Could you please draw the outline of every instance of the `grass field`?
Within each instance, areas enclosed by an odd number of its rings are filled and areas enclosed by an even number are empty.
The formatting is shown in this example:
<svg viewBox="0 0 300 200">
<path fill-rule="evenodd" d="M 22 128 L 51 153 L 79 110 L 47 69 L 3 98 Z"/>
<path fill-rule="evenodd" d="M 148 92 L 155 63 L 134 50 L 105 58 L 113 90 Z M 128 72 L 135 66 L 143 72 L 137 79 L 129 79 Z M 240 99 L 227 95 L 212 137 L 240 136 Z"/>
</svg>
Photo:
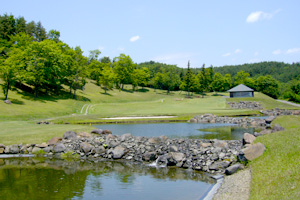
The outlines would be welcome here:
<svg viewBox="0 0 300 200">
<path fill-rule="evenodd" d="M 299 199 L 300 195 L 300 170 L 299 166 L 300 160 L 300 116 L 283 116 L 278 118 L 273 122 L 279 124 L 285 128 L 286 130 L 258 137 L 254 142 L 261 142 L 266 146 L 266 150 L 262 156 L 250 163 L 252 171 L 251 194 L 250 199 Z"/>
<path fill-rule="evenodd" d="M 84 92 L 80 91 L 77 92 L 78 96 L 76 100 L 68 98 L 67 94 L 55 97 L 41 97 L 36 100 L 30 95 L 17 90 L 9 92 L 9 98 L 12 102 L 11 106 L 0 101 L 0 143 L 8 144 L 9 143 L 30 142 L 28 139 L 39 141 L 44 141 L 55 135 L 61 136 L 65 130 L 89 129 L 89 126 L 66 125 L 66 126 L 53 125 L 49 126 L 42 126 L 36 125 L 36 122 L 45 120 L 53 122 L 57 124 L 62 123 L 82 123 L 105 122 L 118 121 L 122 122 L 125 120 L 105 120 L 101 118 L 127 116 L 139 116 L 174 115 L 178 117 L 171 120 L 187 120 L 198 114 L 209 113 L 228 116 L 233 115 L 258 114 L 258 111 L 248 110 L 238 110 L 230 109 L 226 103 L 228 101 L 238 101 L 243 100 L 252 101 L 254 100 L 262 102 L 268 109 L 277 107 L 290 109 L 295 107 L 278 102 L 271 98 L 259 93 L 255 93 L 256 98 L 236 99 L 223 98 L 227 93 L 220 93 L 224 96 L 215 96 L 211 93 L 202 98 L 195 94 L 192 98 L 186 98 L 186 92 L 173 92 L 169 94 L 162 90 L 156 90 L 148 88 L 140 89 L 136 92 L 132 92 L 131 86 L 127 85 L 124 91 L 116 90 L 116 89 L 108 91 L 108 94 L 104 94 L 104 90 L 95 85 L 93 81 L 89 81 L 85 88 Z M 5 98 L 0 92 L 0 100 Z M 133 120 L 137 122 L 143 120 Z"/>
</svg>

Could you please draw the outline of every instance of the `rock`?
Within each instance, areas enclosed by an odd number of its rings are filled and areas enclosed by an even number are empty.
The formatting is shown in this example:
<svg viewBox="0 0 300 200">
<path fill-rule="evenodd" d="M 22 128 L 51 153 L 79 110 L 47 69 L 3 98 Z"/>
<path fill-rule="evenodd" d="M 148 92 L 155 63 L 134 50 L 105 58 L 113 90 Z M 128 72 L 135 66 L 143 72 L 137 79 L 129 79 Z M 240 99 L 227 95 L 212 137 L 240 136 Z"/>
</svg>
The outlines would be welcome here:
<svg viewBox="0 0 300 200">
<path fill-rule="evenodd" d="M 45 143 L 43 143 L 36 145 L 36 147 L 43 148 L 47 147 L 48 145 L 48 144 L 44 142 Z"/>
<path fill-rule="evenodd" d="M 93 147 L 92 145 L 86 142 L 82 142 L 81 144 L 80 142 L 80 148 L 82 152 L 87 153 L 91 151 Z"/>
<path fill-rule="evenodd" d="M 121 134 L 120 138 L 123 143 L 126 139 L 127 139 L 133 136 L 131 135 L 133 134 L 127 133 L 126 133 L 122 135 Z"/>
<path fill-rule="evenodd" d="M 214 140 L 214 147 L 227 148 L 228 147 L 228 143 L 226 141 L 218 140 Z"/>
<path fill-rule="evenodd" d="M 55 137 L 51 138 L 48 142 L 47 141 L 48 145 L 54 145 L 62 141 L 62 138 L 60 137 Z"/>
<path fill-rule="evenodd" d="M 80 137 L 85 137 L 89 138 L 93 136 L 89 133 L 85 132 L 82 132 L 77 135 Z"/>
<path fill-rule="evenodd" d="M 19 146 L 15 144 L 14 144 L 10 146 L 9 147 L 8 153 L 14 154 L 18 154 L 20 151 Z"/>
<path fill-rule="evenodd" d="M 127 150 L 125 148 L 121 146 L 119 146 L 115 147 L 112 151 L 113 157 L 115 159 L 119 159 L 123 157 L 126 152 L 125 150 Z"/>
<path fill-rule="evenodd" d="M 108 134 L 112 134 L 113 133 L 109 130 L 103 130 L 103 134 L 108 135 Z"/>
<path fill-rule="evenodd" d="M 156 160 L 156 153 L 154 152 L 147 152 L 145 153 L 144 153 L 142 157 L 144 161 L 148 161 L 147 162 Z"/>
<path fill-rule="evenodd" d="M 198 122 L 197 119 L 193 118 L 188 121 L 191 123 L 197 123 Z"/>
<path fill-rule="evenodd" d="M 169 152 L 177 152 L 178 151 L 178 147 L 174 145 L 171 145 L 169 148 Z"/>
<path fill-rule="evenodd" d="M 103 146 L 99 146 L 99 147 L 92 149 L 92 153 L 97 154 L 102 154 L 106 152 L 105 148 Z"/>
<path fill-rule="evenodd" d="M 201 143 L 201 146 L 204 148 L 211 147 L 213 145 L 210 143 Z"/>
<path fill-rule="evenodd" d="M 184 153 L 173 152 L 169 152 L 171 153 L 168 153 L 167 160 L 167 165 L 170 166 L 176 165 L 177 167 L 181 167 L 183 165 L 183 161 L 184 161 L 186 157 Z"/>
<path fill-rule="evenodd" d="M 159 136 L 159 138 L 163 141 L 167 140 L 169 138 L 167 136 L 163 135 Z"/>
<path fill-rule="evenodd" d="M 226 168 L 225 173 L 227 175 L 231 175 L 237 172 L 238 170 L 243 168 L 243 165 L 238 163 L 239 164 L 235 164 L 231 166 Z"/>
<path fill-rule="evenodd" d="M 70 140 L 78 138 L 77 137 L 77 133 L 73 131 L 66 131 L 63 136 L 63 139 Z"/>
<path fill-rule="evenodd" d="M 228 161 L 218 161 L 209 166 L 209 169 L 212 170 L 218 170 L 227 168 L 230 164 L 230 162 Z"/>
<path fill-rule="evenodd" d="M 255 144 L 254 144 L 242 150 L 243 153 L 245 158 L 250 161 L 253 160 L 258 157 L 262 155 L 264 152 L 266 148 L 265 147 L 262 143 L 257 143 Z"/>
<path fill-rule="evenodd" d="M 274 132 L 286 130 L 284 128 L 277 124 L 275 124 L 274 127 L 273 127 L 271 132 L 273 133 Z"/>
<path fill-rule="evenodd" d="M 4 103 L 8 104 L 12 104 L 13 103 L 9 100 L 5 100 Z"/>
<path fill-rule="evenodd" d="M 271 133 L 272 130 L 268 129 L 266 129 L 260 132 L 255 135 L 256 137 L 259 136 Z"/>
<path fill-rule="evenodd" d="M 248 133 L 244 133 L 243 139 L 243 143 L 244 145 L 247 144 L 252 144 L 253 142 L 256 138 L 254 135 Z"/>
<path fill-rule="evenodd" d="M 66 149 L 65 145 L 61 143 L 58 143 L 54 145 L 53 149 L 54 153 L 61 153 L 65 151 Z"/>
<path fill-rule="evenodd" d="M 5 148 L 0 148 L 0 154 L 3 154 L 5 150 Z"/>
<path fill-rule="evenodd" d="M 92 133 L 102 135 L 103 134 L 103 130 L 101 129 L 95 129 L 90 132 Z"/>
<path fill-rule="evenodd" d="M 268 124 L 271 124 L 272 121 L 275 120 L 276 117 L 274 116 L 269 116 L 266 120 L 265 118 L 265 122 Z"/>
<path fill-rule="evenodd" d="M 4 148 L 4 150 L 6 146 L 4 144 L 0 144 L 0 148 Z"/>
<path fill-rule="evenodd" d="M 36 146 L 32 149 L 32 153 L 34 154 L 40 152 L 42 149 Z"/>
<path fill-rule="evenodd" d="M 52 150 L 53 152 L 53 146 L 50 146 L 43 148 L 43 151 L 47 153 L 51 152 Z"/>
<path fill-rule="evenodd" d="M 157 144 L 161 142 L 161 138 L 157 137 L 151 137 L 153 138 L 150 138 L 149 137 L 148 142 L 152 144 Z"/>
</svg>

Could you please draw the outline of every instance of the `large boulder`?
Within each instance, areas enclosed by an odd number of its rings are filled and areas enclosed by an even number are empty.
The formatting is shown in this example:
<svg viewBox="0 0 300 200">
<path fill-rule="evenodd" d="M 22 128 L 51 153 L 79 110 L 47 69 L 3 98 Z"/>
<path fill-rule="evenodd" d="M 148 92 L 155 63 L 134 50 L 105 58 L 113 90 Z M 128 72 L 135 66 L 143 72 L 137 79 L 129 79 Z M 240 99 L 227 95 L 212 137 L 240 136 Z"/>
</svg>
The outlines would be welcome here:
<svg viewBox="0 0 300 200">
<path fill-rule="evenodd" d="M 103 134 L 103 130 L 101 129 L 95 129 L 90 132 L 92 133 L 102 135 Z"/>
<path fill-rule="evenodd" d="M 80 148 L 82 152 L 87 153 L 91 151 L 93 147 L 92 145 L 86 142 L 82 142 L 80 145 Z"/>
<path fill-rule="evenodd" d="M 235 173 L 240 169 L 243 169 L 243 165 L 238 163 L 237 164 L 231 165 L 231 166 L 226 168 L 225 173 L 227 175 L 231 175 Z"/>
<path fill-rule="evenodd" d="M 227 148 L 228 147 L 228 143 L 226 141 L 220 140 L 214 140 L 214 147 Z"/>
<path fill-rule="evenodd" d="M 93 136 L 89 133 L 85 132 L 82 132 L 77 135 L 80 137 L 84 137 L 89 138 Z"/>
<path fill-rule="evenodd" d="M 125 154 L 126 153 L 126 149 L 125 148 L 121 146 L 116 146 L 118 147 L 115 147 L 112 151 L 113 156 L 111 156 L 115 159 L 119 159 L 122 158 Z"/>
<path fill-rule="evenodd" d="M 273 133 L 274 132 L 286 130 L 284 128 L 277 124 L 275 124 L 274 127 L 273 127 L 271 132 Z"/>
<path fill-rule="evenodd" d="M 256 138 L 254 135 L 248 133 L 244 133 L 243 139 L 243 143 L 244 145 L 247 144 L 252 144 L 253 142 Z"/>
<path fill-rule="evenodd" d="M 257 143 L 252 145 L 251 145 L 248 147 L 242 150 L 242 154 L 240 154 L 240 157 L 243 157 L 247 159 L 245 160 L 251 160 L 249 161 L 253 160 L 258 157 L 262 155 L 264 152 L 266 148 L 265 147 L 262 143 Z M 243 159 L 244 158 L 240 159 L 243 160 Z"/>
<path fill-rule="evenodd" d="M 176 165 L 177 167 L 181 167 L 183 165 L 183 161 L 187 158 L 186 157 L 184 153 L 173 152 L 169 152 L 171 153 L 168 153 L 167 161 L 167 165 L 170 166 Z"/>
<path fill-rule="evenodd" d="M 132 134 L 128 133 L 126 133 L 122 135 L 121 134 L 120 138 L 122 142 L 123 142 L 129 138 L 133 137 L 132 136 Z"/>
<path fill-rule="evenodd" d="M 156 160 L 156 153 L 154 152 L 147 152 L 143 154 L 142 159 L 145 161 L 149 161 L 147 162 L 152 161 Z"/>
<path fill-rule="evenodd" d="M 13 103 L 9 100 L 5 100 L 4 103 L 8 104 L 12 104 Z"/>
<path fill-rule="evenodd" d="M 16 154 L 20 153 L 20 150 L 18 145 L 14 144 L 13 145 L 7 146 L 5 150 L 5 153 Z"/>
<path fill-rule="evenodd" d="M 58 143 L 54 145 L 53 149 L 54 153 L 61 153 L 65 151 L 66 149 L 65 145 L 61 143 Z"/>
<path fill-rule="evenodd" d="M 0 144 L 0 154 L 3 154 L 5 150 L 5 145 L 4 144 Z"/>
<path fill-rule="evenodd" d="M 161 138 L 157 137 L 151 137 L 153 138 L 149 138 L 148 141 L 148 142 L 152 144 L 156 144 L 161 143 Z"/>
<path fill-rule="evenodd" d="M 48 145 L 54 145 L 62 141 L 62 138 L 60 137 L 55 137 L 51 138 L 48 142 L 47 141 Z"/>
<path fill-rule="evenodd" d="M 230 164 L 230 162 L 228 161 L 218 161 L 209 166 L 209 169 L 212 170 L 218 170 L 227 168 Z"/>
<path fill-rule="evenodd" d="M 70 140 L 78 138 L 77 137 L 77 133 L 73 131 L 66 131 L 63 136 L 63 139 Z"/>
</svg>

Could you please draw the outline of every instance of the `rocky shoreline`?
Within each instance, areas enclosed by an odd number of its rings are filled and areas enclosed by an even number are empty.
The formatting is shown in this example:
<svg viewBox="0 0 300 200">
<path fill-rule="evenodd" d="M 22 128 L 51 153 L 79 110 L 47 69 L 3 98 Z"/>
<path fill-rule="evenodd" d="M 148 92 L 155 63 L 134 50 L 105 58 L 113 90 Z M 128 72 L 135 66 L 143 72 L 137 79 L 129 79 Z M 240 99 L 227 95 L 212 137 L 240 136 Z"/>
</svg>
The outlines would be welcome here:
<svg viewBox="0 0 300 200">
<path fill-rule="evenodd" d="M 243 140 L 217 140 L 177 138 L 171 139 L 164 136 L 147 138 L 149 137 L 134 136 L 128 133 L 118 136 L 113 134 L 108 130 L 95 129 L 90 133 L 83 132 L 79 133 L 68 131 L 64 133 L 63 137 L 55 137 L 51 139 L 46 143 L 38 144 L 16 144 L 6 146 L 0 143 L 0 155 L 17 154 L 31 154 L 40 155 L 52 158 L 70 158 L 93 161 L 114 160 L 122 160 L 137 163 L 141 163 L 150 164 L 154 166 L 173 166 L 192 169 L 215 174 L 232 174 L 244 166 L 238 162 L 243 161 L 251 160 L 259 156 L 264 152 L 265 148 L 263 144 L 252 144 L 256 137 L 250 133 L 245 133 Z M 276 118 L 272 117 L 267 119 L 259 119 L 259 121 L 249 118 L 229 119 L 234 123 L 257 125 L 265 127 L 260 133 L 254 133 L 257 136 L 280 130 L 283 127 L 274 126 L 274 129 L 266 129 L 268 124 Z M 211 122 L 211 119 L 221 123 L 220 120 L 227 119 L 226 124 L 229 118 L 216 117 L 210 114 L 200 116 L 193 117 L 197 120 L 210 119 L 205 121 Z"/>
</svg>

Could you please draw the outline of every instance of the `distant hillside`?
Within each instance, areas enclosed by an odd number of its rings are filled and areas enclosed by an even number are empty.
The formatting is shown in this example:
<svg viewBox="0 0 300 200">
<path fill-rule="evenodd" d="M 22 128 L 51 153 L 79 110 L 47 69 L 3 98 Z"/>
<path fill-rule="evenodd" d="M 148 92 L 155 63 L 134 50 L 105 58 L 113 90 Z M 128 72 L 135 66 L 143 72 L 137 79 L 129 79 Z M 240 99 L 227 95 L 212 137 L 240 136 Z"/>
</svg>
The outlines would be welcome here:
<svg viewBox="0 0 300 200">
<path fill-rule="evenodd" d="M 266 75 L 270 75 L 274 77 L 276 79 L 281 82 L 287 82 L 293 79 L 300 78 L 300 62 L 291 64 L 280 62 L 262 62 L 260 63 L 247 64 L 239 65 L 232 65 L 220 67 L 214 67 L 214 72 L 218 72 L 222 74 L 223 75 L 228 73 L 232 76 L 236 75 L 236 73 L 243 70 L 244 71 L 249 73 L 251 77 L 258 77 L 262 75 L 264 76 Z"/>
</svg>

